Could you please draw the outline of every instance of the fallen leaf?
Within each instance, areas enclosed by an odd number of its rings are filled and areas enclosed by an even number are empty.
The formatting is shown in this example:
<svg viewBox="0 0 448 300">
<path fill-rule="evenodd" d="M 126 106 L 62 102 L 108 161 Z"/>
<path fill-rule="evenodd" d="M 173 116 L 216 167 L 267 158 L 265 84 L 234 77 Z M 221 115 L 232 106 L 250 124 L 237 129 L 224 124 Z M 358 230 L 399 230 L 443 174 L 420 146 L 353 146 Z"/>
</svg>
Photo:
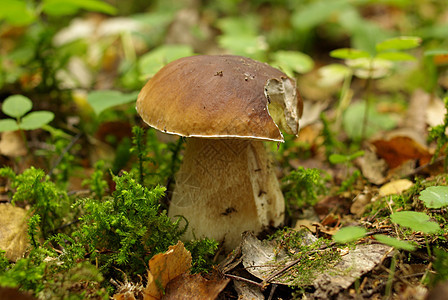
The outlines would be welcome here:
<svg viewBox="0 0 448 300">
<path fill-rule="evenodd" d="M 317 270 L 308 275 L 308 285 L 313 285 L 316 289 L 316 299 L 327 299 L 341 290 L 346 289 L 350 286 L 363 275 L 370 271 L 383 261 L 386 256 L 392 251 L 392 247 L 380 244 L 365 244 L 363 245 L 357 245 L 354 249 L 350 248 L 342 255 L 340 260 L 335 262 L 334 265 L 326 265 L 325 271 Z M 295 260 L 293 257 L 288 256 L 273 243 L 268 241 L 261 241 L 251 234 L 244 234 L 242 243 L 243 265 L 248 272 L 260 279 L 265 280 L 272 274 L 283 268 Z M 306 282 L 298 281 L 299 275 L 292 267 L 283 271 L 281 275 L 273 279 L 271 283 L 281 284 L 295 286 L 307 286 Z"/>
<path fill-rule="evenodd" d="M 27 154 L 27 149 L 25 145 L 24 140 L 22 136 L 19 131 L 7 131 L 2 133 L 0 143 L 0 154 L 10 157 L 21 157 Z"/>
<path fill-rule="evenodd" d="M 211 300 L 216 299 L 221 292 L 227 285 L 230 279 L 225 278 L 221 278 L 210 280 L 205 279 L 199 274 L 189 274 L 183 273 L 183 274 L 170 281 L 166 287 L 166 291 L 162 298 L 165 300 L 172 300 L 176 299 L 183 300 Z"/>
<path fill-rule="evenodd" d="M 357 164 L 360 166 L 362 174 L 373 184 L 380 184 L 384 182 L 385 178 L 384 174 L 387 168 L 387 164 L 384 159 L 381 159 L 376 156 L 376 154 L 371 151 L 365 151 L 364 155 L 356 160 Z"/>
<path fill-rule="evenodd" d="M 120 282 L 116 281 L 113 279 L 111 279 L 111 283 L 112 283 L 117 287 L 116 292 L 111 299 L 116 300 L 132 300 L 141 299 L 143 294 L 144 287 L 143 287 L 142 283 L 139 283 L 129 282 L 125 276 L 125 280 L 124 282 Z"/>
<path fill-rule="evenodd" d="M 439 98 L 433 97 L 430 101 L 427 108 L 425 116 L 426 116 L 426 121 L 428 125 L 432 127 L 443 124 L 446 111 L 446 109 L 443 101 Z"/>
<path fill-rule="evenodd" d="M 191 253 L 186 249 L 180 240 L 176 245 L 168 247 L 170 248 L 164 253 L 156 254 L 149 262 L 148 283 L 144 291 L 144 300 L 158 300 L 162 298 L 165 288 L 170 281 L 179 276 L 189 271 L 191 267 Z"/>
<path fill-rule="evenodd" d="M 393 248 L 392 247 L 380 244 L 368 244 L 366 245 L 357 245 L 355 249 L 351 249 L 347 255 L 343 256 L 341 260 L 336 265 L 317 277 L 313 284 L 316 289 L 314 296 L 318 299 L 329 299 L 333 295 L 337 294 L 341 290 L 347 289 L 350 286 L 363 275 L 370 271 L 383 261 Z"/>
<path fill-rule="evenodd" d="M 400 194 L 411 187 L 412 187 L 413 183 L 410 180 L 406 179 L 398 179 L 400 180 L 395 180 L 385 184 L 379 189 L 379 194 L 380 196 L 384 196 L 396 194 Z"/>
<path fill-rule="evenodd" d="M 377 155 L 384 159 L 392 170 L 409 160 L 419 160 L 421 165 L 428 163 L 432 156 L 425 144 L 423 138 L 416 133 L 409 129 L 404 128 L 390 132 L 384 138 L 372 140 L 372 143 L 376 148 Z"/>
<path fill-rule="evenodd" d="M 311 231 L 311 232 L 315 233 L 316 231 L 316 227 L 315 225 L 317 222 L 307 219 L 298 219 L 294 227 L 295 230 L 300 230 L 304 227 Z"/>
<path fill-rule="evenodd" d="M 13 300 L 11 299 L 18 300 L 35 300 L 36 298 L 31 295 L 27 292 L 19 291 L 19 289 L 17 288 L 4 287 L 0 287 L 0 299 L 9 300 Z"/>
<path fill-rule="evenodd" d="M 300 124 L 301 128 L 305 128 L 306 126 L 320 122 L 320 116 L 323 111 L 328 107 L 328 103 L 324 102 L 317 102 L 305 101 L 303 105 L 303 109 L 304 113 L 302 117 L 300 119 Z"/>
<path fill-rule="evenodd" d="M 407 111 L 406 116 L 402 125 L 403 128 L 409 128 L 415 133 L 425 138 L 427 133 L 427 121 L 426 114 L 423 112 L 428 112 L 428 106 L 432 97 L 422 89 L 416 89 L 413 93 L 410 99 Z"/>
<path fill-rule="evenodd" d="M 358 217 L 361 217 L 365 211 L 366 207 L 366 205 L 370 203 L 372 199 L 372 195 L 369 191 L 365 193 L 361 193 L 356 196 L 350 208 L 350 212 Z"/>
<path fill-rule="evenodd" d="M 260 288 L 252 284 L 249 284 L 241 281 L 235 280 L 234 281 L 234 287 L 238 294 L 238 300 L 264 300 L 265 296 L 263 294 L 260 290 Z"/>
<path fill-rule="evenodd" d="M 2 216 L 0 219 L 0 249 L 6 251 L 5 255 L 10 261 L 15 261 L 22 257 L 26 250 L 29 244 L 27 232 L 28 226 L 28 215 L 25 209 L 8 204 L 0 204 L 0 215 Z"/>
</svg>

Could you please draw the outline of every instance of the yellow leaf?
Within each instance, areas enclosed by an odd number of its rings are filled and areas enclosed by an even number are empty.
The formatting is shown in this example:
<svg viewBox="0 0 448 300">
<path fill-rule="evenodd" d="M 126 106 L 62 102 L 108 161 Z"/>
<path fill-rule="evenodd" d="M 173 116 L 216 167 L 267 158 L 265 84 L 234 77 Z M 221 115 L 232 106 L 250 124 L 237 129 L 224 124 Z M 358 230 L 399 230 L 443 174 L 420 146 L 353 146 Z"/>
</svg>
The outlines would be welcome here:
<svg viewBox="0 0 448 300">
<path fill-rule="evenodd" d="M 175 278 L 189 271 L 191 267 L 191 263 L 192 259 L 189 251 L 185 249 L 183 243 L 179 241 L 176 246 L 170 246 L 168 250 L 164 253 L 157 254 L 149 261 L 148 282 L 147 286 L 144 291 L 144 300 L 159 300 L 163 296 L 166 285 Z"/>
<path fill-rule="evenodd" d="M 379 195 L 384 196 L 395 194 L 399 194 L 406 190 L 410 188 L 413 184 L 410 180 L 405 179 L 401 179 L 399 180 L 395 180 L 383 185 L 379 190 Z"/>
</svg>

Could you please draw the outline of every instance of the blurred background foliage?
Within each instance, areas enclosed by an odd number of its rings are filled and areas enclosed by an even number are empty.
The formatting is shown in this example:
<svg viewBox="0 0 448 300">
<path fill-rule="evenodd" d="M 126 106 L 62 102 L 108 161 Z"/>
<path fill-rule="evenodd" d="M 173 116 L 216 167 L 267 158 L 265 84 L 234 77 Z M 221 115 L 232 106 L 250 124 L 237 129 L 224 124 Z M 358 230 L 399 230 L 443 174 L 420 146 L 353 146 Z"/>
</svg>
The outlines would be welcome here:
<svg viewBox="0 0 448 300">
<path fill-rule="evenodd" d="M 50 134 L 51 145 L 64 138 L 66 146 L 73 137 L 83 135 L 84 146 L 78 158 L 85 158 L 84 165 L 92 166 L 98 157 L 109 157 L 111 162 L 107 165 L 117 172 L 129 158 L 124 151 L 130 147 L 131 126 L 141 124 L 133 105 L 139 91 L 146 81 L 165 64 L 180 57 L 198 54 L 237 54 L 263 61 L 279 68 L 296 79 L 305 102 L 322 104 L 320 111 L 332 103 L 337 103 L 334 115 L 330 114 L 331 128 L 337 132 L 344 132 L 350 140 L 359 140 L 380 130 L 393 128 L 397 123 L 391 115 L 383 116 L 374 109 L 378 103 L 391 102 L 401 107 L 407 107 L 406 97 L 419 87 L 434 95 L 443 96 L 447 88 L 448 10 L 446 1 L 442 0 L 226 0 L 219 1 L 181 0 L 126 1 L 78 0 L 44 0 L 40 1 L 0 0 L 1 9 L 0 16 L 0 99 L 20 93 L 33 101 L 33 109 L 54 112 L 54 121 L 42 128 Z M 397 54 L 379 51 L 378 45 L 383 41 L 399 36 L 411 36 L 418 39 L 417 48 Z M 359 116 L 368 109 L 371 122 L 375 122 L 366 133 L 352 127 L 360 122 Z M 341 53 L 337 49 L 356 49 L 366 60 L 361 62 Z M 303 125 L 309 123 L 310 109 L 306 104 Z M 367 101 L 351 105 L 351 98 Z M 47 154 L 49 149 L 38 149 Z M 61 151 L 50 147 L 51 152 Z"/>
</svg>

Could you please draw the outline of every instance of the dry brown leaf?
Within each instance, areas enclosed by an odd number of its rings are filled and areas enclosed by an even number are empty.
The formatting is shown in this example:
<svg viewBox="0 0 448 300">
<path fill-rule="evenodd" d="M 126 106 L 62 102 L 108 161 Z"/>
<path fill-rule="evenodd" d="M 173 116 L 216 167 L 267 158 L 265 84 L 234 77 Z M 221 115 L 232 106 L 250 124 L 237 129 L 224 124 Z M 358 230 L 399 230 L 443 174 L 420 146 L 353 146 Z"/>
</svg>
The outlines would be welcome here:
<svg viewBox="0 0 448 300">
<path fill-rule="evenodd" d="M 385 138 L 373 140 L 372 143 L 376 148 L 376 153 L 385 160 L 391 169 L 395 168 L 410 160 L 419 160 L 421 165 L 428 163 L 432 156 L 425 144 L 424 139 L 416 133 L 410 129 L 399 129 L 401 130 L 396 130 L 388 134 Z"/>
<path fill-rule="evenodd" d="M 379 189 L 379 192 L 380 196 L 384 196 L 396 194 L 399 194 L 406 190 L 410 188 L 413 184 L 410 180 L 406 179 L 398 179 L 400 180 L 395 180 L 385 184 Z"/>
<path fill-rule="evenodd" d="M 369 192 L 364 192 L 366 193 L 361 193 L 356 196 L 350 208 L 350 212 L 358 217 L 362 216 L 366 209 L 367 204 L 371 203 L 372 198 L 372 194 Z"/>
<path fill-rule="evenodd" d="M 376 184 L 380 184 L 384 182 L 385 178 L 384 174 L 387 168 L 387 164 L 383 159 L 379 159 L 373 152 L 369 151 L 365 151 L 364 155 L 356 160 L 357 164 L 360 166 L 362 173 L 371 183 Z"/>
<path fill-rule="evenodd" d="M 144 300 L 158 300 L 162 298 L 164 289 L 171 280 L 189 271 L 191 267 L 191 253 L 186 249 L 180 240 L 177 245 L 171 246 L 169 248 L 165 253 L 161 253 L 156 255 L 149 261 L 148 282 L 147 286 L 144 291 Z"/>
<path fill-rule="evenodd" d="M 0 204 L 0 215 L 2 216 L 0 219 L 0 249 L 6 251 L 5 255 L 10 261 L 15 261 L 23 256 L 29 244 L 27 232 L 28 224 L 28 215 L 25 209 L 8 204 Z"/>
<path fill-rule="evenodd" d="M 7 131 L 2 133 L 0 143 L 0 154 L 10 157 L 19 157 L 23 156 L 27 154 L 27 150 L 22 136 L 19 131 Z"/>
<path fill-rule="evenodd" d="M 414 91 L 411 97 L 407 112 L 402 127 L 411 129 L 414 132 L 424 137 L 426 136 L 427 132 L 426 116 L 424 112 L 428 111 L 428 106 L 430 102 L 431 95 L 427 93 L 422 89 L 418 89 Z"/>
<path fill-rule="evenodd" d="M 173 280 L 169 282 L 166 288 L 166 292 L 162 299 L 167 300 L 173 300 L 177 299 L 182 300 L 212 300 L 217 298 L 220 293 L 226 286 L 230 280 L 226 278 L 220 279 L 208 280 L 204 278 L 199 274 L 188 274 L 184 273 Z"/>
<path fill-rule="evenodd" d="M 5 300 L 34 300 L 37 298 L 33 297 L 29 292 L 18 291 L 20 290 L 18 288 L 4 287 L 0 287 L 0 299 Z"/>
<path fill-rule="evenodd" d="M 426 121 L 428 125 L 432 127 L 443 124 L 446 111 L 446 109 L 443 101 L 439 98 L 432 98 L 427 108 L 426 113 Z"/>
<path fill-rule="evenodd" d="M 249 283 L 246 283 L 242 281 L 234 280 L 233 282 L 235 290 L 237 291 L 238 295 L 238 300 L 264 300 L 265 298 L 259 287 Z"/>
<path fill-rule="evenodd" d="M 304 227 L 310 230 L 311 232 L 316 233 L 316 227 L 315 225 L 317 222 L 307 219 L 298 219 L 296 223 L 294 229 L 298 231 L 299 230 L 303 229 L 303 227 Z"/>
</svg>

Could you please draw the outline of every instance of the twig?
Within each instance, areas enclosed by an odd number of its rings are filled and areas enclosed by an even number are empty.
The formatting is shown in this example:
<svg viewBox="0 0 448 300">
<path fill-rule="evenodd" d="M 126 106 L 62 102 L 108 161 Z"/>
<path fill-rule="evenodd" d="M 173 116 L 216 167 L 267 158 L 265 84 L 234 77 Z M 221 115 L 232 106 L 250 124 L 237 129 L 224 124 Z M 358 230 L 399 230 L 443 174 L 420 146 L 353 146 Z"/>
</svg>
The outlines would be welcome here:
<svg viewBox="0 0 448 300">
<path fill-rule="evenodd" d="M 253 284 L 261 288 L 263 288 L 263 286 L 259 283 L 246 278 L 230 274 L 224 274 L 224 276 L 230 278 L 241 281 Z"/>
<path fill-rule="evenodd" d="M 292 267 L 297 264 L 301 261 L 303 257 L 301 257 L 291 262 L 290 263 L 274 273 L 267 278 L 262 281 L 262 285 L 264 289 L 274 278 L 275 278 L 279 275 L 285 272 Z M 321 247 L 308 253 L 308 256 L 314 255 L 316 253 L 325 249 L 333 247 L 338 243 L 335 242 L 329 243 L 331 244 L 321 246 Z M 366 237 L 381 233 L 384 233 L 384 230 L 377 230 L 379 231 L 375 231 L 369 232 L 365 235 Z"/>
<path fill-rule="evenodd" d="M 82 133 L 78 133 L 64 149 L 61 154 L 56 161 L 49 172 L 48 175 L 51 177 L 55 169 L 61 162 L 64 156 L 74 145 L 79 139 L 81 137 Z"/>
<path fill-rule="evenodd" d="M 441 156 L 439 157 L 438 157 L 433 161 L 420 166 L 408 173 L 403 175 L 402 177 L 406 177 L 418 174 L 419 173 L 425 169 L 432 166 L 437 164 L 446 159 L 446 156 Z"/>
<path fill-rule="evenodd" d="M 276 289 L 278 285 L 277 284 L 273 284 L 269 295 L 268 300 L 272 300 Z"/>
<path fill-rule="evenodd" d="M 291 262 L 262 281 L 262 285 L 263 289 L 266 288 L 269 283 L 275 278 L 279 275 L 285 272 L 292 267 L 297 264 L 301 261 L 303 257 L 301 257 Z M 318 252 L 334 246 L 337 243 L 333 242 L 328 245 L 325 245 L 319 248 L 308 253 L 308 257 Z"/>
</svg>

